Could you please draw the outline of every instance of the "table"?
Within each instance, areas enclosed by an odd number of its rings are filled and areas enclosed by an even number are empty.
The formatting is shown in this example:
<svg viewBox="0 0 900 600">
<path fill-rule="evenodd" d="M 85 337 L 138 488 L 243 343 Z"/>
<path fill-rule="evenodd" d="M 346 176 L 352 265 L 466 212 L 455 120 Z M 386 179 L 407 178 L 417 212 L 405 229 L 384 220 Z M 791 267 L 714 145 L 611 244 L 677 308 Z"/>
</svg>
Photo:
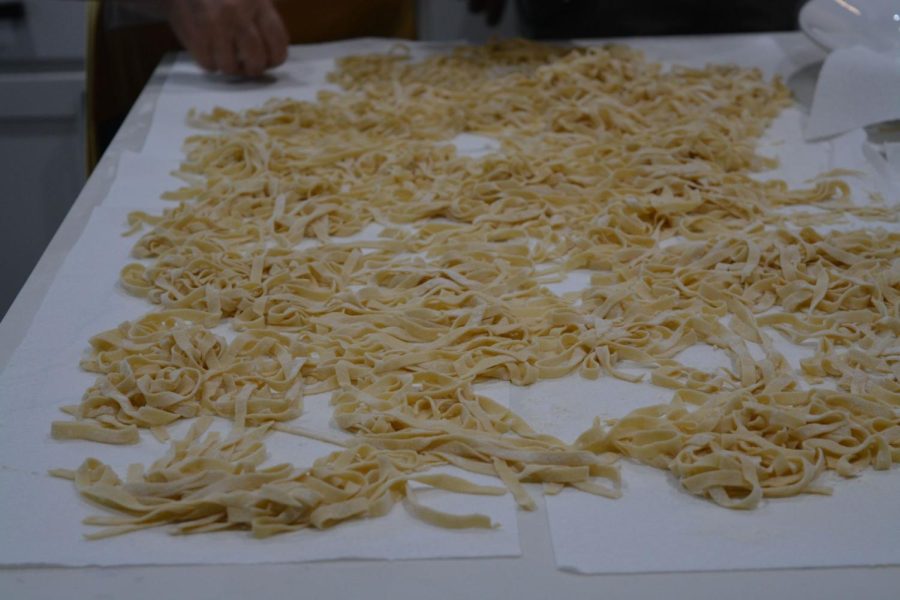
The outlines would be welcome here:
<svg viewBox="0 0 900 600">
<path fill-rule="evenodd" d="M 0 569 L 0 598 L 172 598 L 176 597 L 209 598 L 280 597 L 290 594 L 322 599 L 364 596 L 372 598 L 409 598 L 425 596 L 430 599 L 469 597 L 495 598 L 509 595 L 518 598 L 645 598 L 688 595 L 693 598 L 749 597 L 893 598 L 900 587 L 900 566 L 873 568 L 802 569 L 751 571 L 638 574 L 589 576 L 561 572 L 555 565 L 543 501 L 539 497 L 537 511 L 517 513 L 523 556 L 515 558 L 396 561 L 335 561 L 293 564 L 119 567 L 111 568 L 29 568 Z M 152 113 L 163 83 L 168 60 L 151 80 L 0 326 L 0 366 L 4 366 L 23 337 L 62 261 L 84 228 L 91 210 L 101 202 L 112 181 L 118 157 L 126 150 L 139 150 L 148 131 Z M 778 34 L 785 43 L 810 50 L 800 33 Z"/>
</svg>

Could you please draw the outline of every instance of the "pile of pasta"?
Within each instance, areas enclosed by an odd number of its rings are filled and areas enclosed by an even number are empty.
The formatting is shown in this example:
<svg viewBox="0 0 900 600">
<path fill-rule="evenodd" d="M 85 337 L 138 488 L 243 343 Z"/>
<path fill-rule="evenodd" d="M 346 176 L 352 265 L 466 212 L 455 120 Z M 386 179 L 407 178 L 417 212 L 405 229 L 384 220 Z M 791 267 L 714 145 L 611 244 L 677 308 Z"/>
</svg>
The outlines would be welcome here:
<svg viewBox="0 0 900 600">
<path fill-rule="evenodd" d="M 900 235 L 878 225 L 897 222 L 897 206 L 877 199 L 858 205 L 839 173 L 825 174 L 802 189 L 756 175 L 775 164 L 756 153 L 757 140 L 790 100 L 786 87 L 752 69 L 723 66 L 665 68 L 626 46 L 563 48 L 513 40 L 420 59 L 403 50 L 341 59 L 330 79 L 341 91 L 322 91 L 314 102 L 275 98 L 259 108 L 190 115 L 201 132 L 187 139 L 181 174 L 186 186 L 167 195 L 178 204 L 158 215 L 133 213 L 136 261 L 122 269 L 122 286 L 157 307 L 142 317 L 94 337 L 83 367 L 98 376 L 79 404 L 65 409 L 74 419 L 53 424 L 53 436 L 116 444 L 137 443 L 144 428 L 164 442 L 174 421 L 196 419 L 189 434 L 149 467 L 134 465 L 123 479 L 97 459 L 54 474 L 72 479 L 80 493 L 118 513 L 89 519 L 102 536 L 166 524 L 183 533 L 245 528 L 260 536 L 382 515 L 398 502 L 426 521 L 449 527 L 491 527 L 488 516 L 444 514 L 418 502 L 411 483 L 466 493 L 512 493 L 521 508 L 535 507 L 525 483 L 539 483 L 549 495 L 569 486 L 613 499 L 621 494 L 617 460 L 625 457 L 672 472 L 685 490 L 728 508 L 750 509 L 766 498 L 829 492 L 819 477 L 828 470 L 850 478 L 865 468 L 887 469 L 900 458 Z M 564 441 L 534 430 L 513 411 L 478 391 L 481 383 L 501 379 L 519 387 L 572 374 L 591 379 L 646 380 L 674 391 L 670 404 L 644 407 L 618 420 L 598 420 L 576 440 Z M 336 446 L 312 465 L 265 465 L 265 437 L 275 431 L 307 435 Z M 305 396 L 330 392 L 334 423 L 345 436 L 294 427 Z M 731 368 L 706 370 L 681 364 L 678 354 L 697 343 L 713 346 L 728 355 Z M 463 156 L 451 142 L 462 133 L 490 136 L 499 147 L 482 157 Z M 504 487 L 484 486 L 427 470 L 443 464 L 498 478 Z M 576 270 L 589 272 L 590 283 L 579 291 L 557 295 L 552 288 Z M 811 356 L 792 365 L 778 349 L 779 337 L 808 348 Z M 228 435 L 206 431 L 213 416 L 234 422 Z"/>
</svg>

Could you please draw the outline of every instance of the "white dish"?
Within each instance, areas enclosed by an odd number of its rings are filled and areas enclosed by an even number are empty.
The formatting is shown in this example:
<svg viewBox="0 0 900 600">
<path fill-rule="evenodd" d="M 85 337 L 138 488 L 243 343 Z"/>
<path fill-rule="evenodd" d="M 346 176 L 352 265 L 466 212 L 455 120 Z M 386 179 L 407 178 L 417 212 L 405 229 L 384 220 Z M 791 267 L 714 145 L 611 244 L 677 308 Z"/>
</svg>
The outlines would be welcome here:
<svg viewBox="0 0 900 600">
<path fill-rule="evenodd" d="M 799 16 L 800 28 L 815 42 L 828 50 L 834 50 L 859 45 L 881 52 L 900 56 L 900 0 L 811 0 L 803 6 Z"/>
</svg>

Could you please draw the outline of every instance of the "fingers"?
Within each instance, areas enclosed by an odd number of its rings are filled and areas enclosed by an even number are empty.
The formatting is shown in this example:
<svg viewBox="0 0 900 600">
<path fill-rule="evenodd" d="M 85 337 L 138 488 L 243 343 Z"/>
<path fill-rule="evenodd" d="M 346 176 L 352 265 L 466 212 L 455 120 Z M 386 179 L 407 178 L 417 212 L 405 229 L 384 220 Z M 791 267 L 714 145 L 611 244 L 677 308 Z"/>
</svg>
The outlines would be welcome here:
<svg viewBox="0 0 900 600">
<path fill-rule="evenodd" d="M 266 46 L 255 23 L 251 23 L 240 31 L 236 38 L 236 45 L 240 68 L 240 74 L 245 76 L 256 77 L 262 75 L 268 65 L 268 59 Z"/>
<path fill-rule="evenodd" d="M 256 22 L 260 36 L 266 47 L 267 67 L 271 68 L 282 64 L 287 58 L 289 42 L 289 37 L 283 21 L 278 13 L 270 3 L 263 3 L 257 15 Z"/>
<path fill-rule="evenodd" d="M 212 44 L 216 70 L 228 75 L 243 75 L 243 63 L 239 54 L 243 35 L 241 28 L 247 26 L 247 22 L 242 20 L 246 18 L 247 9 L 241 0 L 204 0 L 205 7 L 208 12 L 209 29 L 212 34 Z"/>
<path fill-rule="evenodd" d="M 210 41 L 205 36 L 196 36 L 196 41 L 189 46 L 185 46 L 200 67 L 207 71 L 216 71 L 216 65 Z"/>
<path fill-rule="evenodd" d="M 168 5 L 169 10 L 168 17 L 173 30 L 180 42 L 202 68 L 208 71 L 215 71 L 216 67 L 213 52 L 207 30 L 200 25 L 190 9 L 193 8 L 188 1 L 175 0 Z"/>
<path fill-rule="evenodd" d="M 200 66 L 207 70 L 231 75 L 255 77 L 263 74 L 266 69 L 280 64 L 286 60 L 289 41 L 283 22 L 270 0 L 172 0 L 170 12 L 170 21 L 176 34 Z"/>
<path fill-rule="evenodd" d="M 214 71 L 220 72 L 230 75 L 241 75 L 241 64 L 238 58 L 236 45 L 234 36 L 220 27 L 216 27 L 213 34 L 210 37 L 213 57 Z"/>
</svg>

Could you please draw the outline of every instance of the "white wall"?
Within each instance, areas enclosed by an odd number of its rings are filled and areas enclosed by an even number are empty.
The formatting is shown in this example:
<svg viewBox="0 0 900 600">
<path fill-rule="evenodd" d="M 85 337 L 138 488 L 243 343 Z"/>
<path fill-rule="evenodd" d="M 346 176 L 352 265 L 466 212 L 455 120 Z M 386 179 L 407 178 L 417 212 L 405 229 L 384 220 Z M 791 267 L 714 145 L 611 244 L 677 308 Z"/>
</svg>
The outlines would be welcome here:
<svg viewBox="0 0 900 600">
<path fill-rule="evenodd" d="M 85 168 L 84 154 L 83 71 L 86 26 L 85 13 L 86 2 L 71 0 L 31 0 L 25 3 L 26 21 L 17 23 L 0 23 L 0 319 L 4 315 L 83 185 Z"/>
</svg>

